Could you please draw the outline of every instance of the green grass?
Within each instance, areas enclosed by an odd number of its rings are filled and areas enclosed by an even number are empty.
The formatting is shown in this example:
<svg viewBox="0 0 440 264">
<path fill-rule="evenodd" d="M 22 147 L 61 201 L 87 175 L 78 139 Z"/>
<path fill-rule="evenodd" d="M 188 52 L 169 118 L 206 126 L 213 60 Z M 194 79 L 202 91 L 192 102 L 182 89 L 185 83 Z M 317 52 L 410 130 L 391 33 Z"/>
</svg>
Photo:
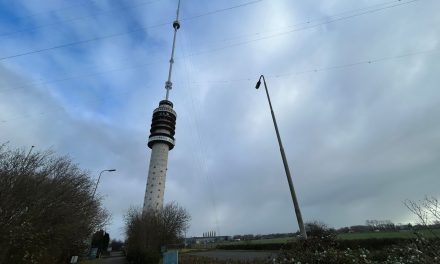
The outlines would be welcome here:
<svg viewBox="0 0 440 264">
<path fill-rule="evenodd" d="M 276 238 L 266 239 L 254 240 L 230 241 L 226 242 L 222 242 L 216 243 L 219 245 L 227 244 L 228 245 L 234 245 L 253 244 L 276 244 L 285 243 L 294 239 L 293 237 L 286 237 L 284 238 Z"/>
<path fill-rule="evenodd" d="M 355 239 L 360 239 L 381 238 L 416 238 L 416 236 L 413 231 L 409 231 L 405 230 L 406 231 L 392 232 L 368 232 L 350 233 L 340 234 L 338 235 L 338 239 L 350 240 Z M 434 234 L 432 233 L 428 230 L 423 230 L 419 232 L 426 238 L 434 237 Z M 433 232 L 438 236 L 440 236 L 440 229 L 434 229 Z"/>
<path fill-rule="evenodd" d="M 229 242 L 228 244 L 232 243 L 233 244 L 274 244 L 285 243 L 295 238 L 292 237 L 287 237 L 283 238 L 279 238 L 263 239 L 257 240 L 243 241 L 239 241 Z"/>
<path fill-rule="evenodd" d="M 365 232 L 349 233 L 339 234 L 336 238 L 343 240 L 363 239 L 380 238 L 415 238 L 415 235 L 410 231 L 401 231 L 399 232 Z"/>
<path fill-rule="evenodd" d="M 365 232 L 349 233 L 339 234 L 336 238 L 343 240 L 363 239 L 378 238 L 416 238 L 416 237 L 413 231 L 408 231 L 392 231 L 370 232 Z M 240 241 L 219 242 L 217 245 L 232 245 L 255 244 L 278 244 L 287 242 L 295 239 L 295 237 L 287 237 L 283 238 L 277 238 L 256 240 Z M 428 230 L 423 230 L 419 232 L 425 237 L 428 238 L 435 236 Z M 434 229 L 433 231 L 436 235 L 440 237 L 440 229 Z"/>
</svg>

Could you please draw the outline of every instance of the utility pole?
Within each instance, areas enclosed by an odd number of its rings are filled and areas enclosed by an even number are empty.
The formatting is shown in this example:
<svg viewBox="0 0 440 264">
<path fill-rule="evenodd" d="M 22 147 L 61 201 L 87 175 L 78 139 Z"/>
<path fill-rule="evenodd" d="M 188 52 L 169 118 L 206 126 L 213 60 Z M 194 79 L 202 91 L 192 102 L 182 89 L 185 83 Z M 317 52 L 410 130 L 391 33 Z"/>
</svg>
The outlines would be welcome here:
<svg viewBox="0 0 440 264">
<path fill-rule="evenodd" d="M 297 220 L 301 235 L 307 240 L 307 235 L 303 221 L 302 216 L 299 205 L 294 188 L 292 180 L 290 171 L 281 139 L 276 120 L 274 112 L 272 106 L 267 86 L 264 75 L 261 75 L 257 83 L 255 88 L 258 89 L 261 84 L 261 78 L 263 81 L 270 109 L 279 145 L 283 163 L 291 195 Z"/>
</svg>

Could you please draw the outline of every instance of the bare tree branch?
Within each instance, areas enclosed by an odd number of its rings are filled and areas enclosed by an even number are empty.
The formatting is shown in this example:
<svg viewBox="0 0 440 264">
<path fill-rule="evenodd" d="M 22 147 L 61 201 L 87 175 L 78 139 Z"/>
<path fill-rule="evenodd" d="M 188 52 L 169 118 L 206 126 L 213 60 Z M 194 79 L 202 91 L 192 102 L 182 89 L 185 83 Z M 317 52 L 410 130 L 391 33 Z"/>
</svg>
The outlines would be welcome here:
<svg viewBox="0 0 440 264">
<path fill-rule="evenodd" d="M 66 263 L 70 254 L 81 254 L 85 248 L 88 236 L 94 231 L 99 230 L 108 219 L 108 214 L 101 206 L 100 200 L 92 198 L 93 183 L 87 172 L 82 170 L 67 157 L 56 157 L 53 151 L 34 152 L 28 156 L 24 150 L 9 150 L 4 143 L 0 148 L 0 235 L 2 239 L 0 243 L 0 263 Z"/>
</svg>

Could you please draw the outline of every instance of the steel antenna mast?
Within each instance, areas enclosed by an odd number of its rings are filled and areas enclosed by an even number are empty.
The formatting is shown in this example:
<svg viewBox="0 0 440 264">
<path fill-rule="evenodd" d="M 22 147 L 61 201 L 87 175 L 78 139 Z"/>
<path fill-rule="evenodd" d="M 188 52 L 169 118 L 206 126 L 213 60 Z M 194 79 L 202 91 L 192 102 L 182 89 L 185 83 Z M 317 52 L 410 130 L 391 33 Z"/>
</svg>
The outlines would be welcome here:
<svg viewBox="0 0 440 264">
<path fill-rule="evenodd" d="M 180 0 L 178 0 L 178 5 L 176 13 L 176 19 L 173 23 L 174 32 L 172 49 L 171 53 L 171 57 L 169 63 L 170 63 L 169 66 L 168 79 L 165 84 L 166 94 L 166 95 L 165 99 L 168 100 L 169 96 L 169 92 L 172 88 L 172 84 L 171 80 L 172 74 L 172 69 L 174 61 L 174 56 L 175 46 L 177 31 L 180 27 L 179 17 L 180 5 Z"/>
<path fill-rule="evenodd" d="M 147 184 L 144 199 L 144 204 L 143 211 L 145 212 L 151 210 L 161 210 L 163 207 L 165 183 L 166 183 L 166 175 L 168 163 L 168 152 L 173 149 L 175 145 L 175 134 L 177 114 L 173 109 L 173 103 L 169 99 L 169 93 L 172 88 L 172 84 L 171 80 L 172 74 L 172 68 L 174 61 L 174 55 L 177 31 L 180 27 L 179 18 L 180 0 L 178 2 L 176 15 L 176 19 L 173 23 L 174 33 L 173 42 L 169 67 L 168 79 L 165 83 L 166 95 L 165 100 L 161 100 L 158 107 L 153 112 L 150 134 L 148 141 L 148 146 L 151 150 L 150 163 L 148 173 Z"/>
</svg>

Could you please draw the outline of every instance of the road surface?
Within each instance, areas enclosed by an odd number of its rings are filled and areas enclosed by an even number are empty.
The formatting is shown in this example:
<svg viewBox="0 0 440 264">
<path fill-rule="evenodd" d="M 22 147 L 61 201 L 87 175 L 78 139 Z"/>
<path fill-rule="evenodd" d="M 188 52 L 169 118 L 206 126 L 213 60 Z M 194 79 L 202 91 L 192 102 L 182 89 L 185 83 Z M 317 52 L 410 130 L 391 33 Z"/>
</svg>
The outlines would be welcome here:
<svg viewBox="0 0 440 264">
<path fill-rule="evenodd" d="M 270 258 L 276 257 L 277 254 L 274 252 L 252 251 L 229 250 L 216 250 L 212 251 L 205 251 L 199 252 L 189 253 L 189 255 L 209 257 L 211 258 L 215 258 L 223 260 L 231 259 L 232 260 L 250 260 L 257 259 L 262 260 Z"/>
<path fill-rule="evenodd" d="M 111 252 L 109 257 L 103 258 L 101 259 L 101 263 L 104 264 L 125 264 L 129 263 L 127 262 L 125 257 L 122 252 L 123 251 L 119 251 L 117 252 Z"/>
</svg>

